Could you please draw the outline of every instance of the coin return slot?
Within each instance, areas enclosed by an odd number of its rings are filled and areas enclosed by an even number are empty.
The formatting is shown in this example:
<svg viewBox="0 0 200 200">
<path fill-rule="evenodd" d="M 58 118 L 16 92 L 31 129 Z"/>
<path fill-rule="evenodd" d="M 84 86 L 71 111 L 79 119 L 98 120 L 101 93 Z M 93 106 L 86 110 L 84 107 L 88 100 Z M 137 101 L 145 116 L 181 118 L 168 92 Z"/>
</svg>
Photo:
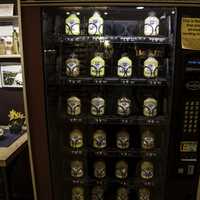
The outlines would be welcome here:
<svg viewBox="0 0 200 200">
<path fill-rule="evenodd" d="M 183 124 L 184 130 L 183 128 L 184 133 L 195 133 L 197 132 L 197 128 L 198 128 L 197 126 L 199 115 L 200 106 L 199 108 L 200 102 L 198 101 L 186 101 L 185 106 L 184 114 L 185 112 L 184 121 L 184 126 Z"/>
</svg>

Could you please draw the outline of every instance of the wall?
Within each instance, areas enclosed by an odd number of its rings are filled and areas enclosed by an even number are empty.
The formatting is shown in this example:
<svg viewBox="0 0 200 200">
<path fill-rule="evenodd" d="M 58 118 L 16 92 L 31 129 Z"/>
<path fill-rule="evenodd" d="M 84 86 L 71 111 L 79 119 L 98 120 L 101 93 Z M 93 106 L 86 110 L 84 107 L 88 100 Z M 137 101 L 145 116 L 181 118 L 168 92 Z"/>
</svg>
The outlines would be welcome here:
<svg viewBox="0 0 200 200">
<path fill-rule="evenodd" d="M 30 169 L 28 151 L 28 145 L 24 150 L 9 166 L 7 170 L 10 186 L 12 200 L 33 200 L 33 197 L 32 186 Z M 13 109 L 12 108 L 16 110 L 24 113 L 23 96 L 23 91 L 21 87 L 21 89 L 13 88 L 0 88 L 0 125 L 7 125 L 9 120 L 8 116 L 9 110 Z M 1 177 L 0 175 L 0 200 L 5 200 L 5 199 L 2 194 L 2 189 L 3 187 Z"/>
<path fill-rule="evenodd" d="M 20 89 L 12 88 L 0 88 L 0 125 L 4 125 L 8 124 L 9 119 L 8 116 L 9 110 L 13 109 L 12 108 L 16 110 L 24 113 L 23 96 L 23 91 L 20 87 Z"/>
</svg>

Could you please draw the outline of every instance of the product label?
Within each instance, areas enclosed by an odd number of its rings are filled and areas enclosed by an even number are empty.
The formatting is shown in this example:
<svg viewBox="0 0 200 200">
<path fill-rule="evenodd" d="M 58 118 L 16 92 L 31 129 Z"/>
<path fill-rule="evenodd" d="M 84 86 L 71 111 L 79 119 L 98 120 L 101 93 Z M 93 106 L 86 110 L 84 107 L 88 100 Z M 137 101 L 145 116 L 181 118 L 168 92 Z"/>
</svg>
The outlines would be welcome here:
<svg viewBox="0 0 200 200">
<path fill-rule="evenodd" d="M 151 57 L 147 58 L 144 62 L 144 76 L 148 78 L 154 78 L 158 76 L 158 62 L 155 58 Z"/>
<path fill-rule="evenodd" d="M 68 59 L 66 62 L 66 75 L 69 76 L 76 77 L 80 74 L 79 63 L 78 59 Z"/>
<path fill-rule="evenodd" d="M 154 36 L 159 35 L 159 20 L 158 18 L 154 16 L 151 16 L 146 18 L 144 24 L 145 22 L 144 29 L 144 35 L 149 36 Z"/>
<path fill-rule="evenodd" d="M 66 24 L 65 29 L 66 35 L 79 35 L 80 33 L 80 20 L 75 14 L 71 14 L 65 21 Z"/>
<path fill-rule="evenodd" d="M 88 31 L 89 35 L 102 35 L 103 33 L 103 18 L 97 13 L 95 13 L 89 20 Z"/>
<path fill-rule="evenodd" d="M 75 97 L 70 97 L 69 99 L 68 97 L 67 104 L 67 113 L 70 115 L 79 115 L 81 111 L 81 103 L 79 98 Z"/>
<path fill-rule="evenodd" d="M 118 62 L 118 66 L 117 75 L 121 77 L 130 77 L 132 74 L 132 61 L 127 57 L 122 57 Z"/>
<path fill-rule="evenodd" d="M 93 98 L 91 101 L 91 114 L 98 116 L 100 116 L 104 114 L 105 110 L 105 103 L 104 99 L 100 98 Z"/>
<path fill-rule="evenodd" d="M 157 102 L 156 100 L 152 98 L 149 98 L 145 100 L 144 103 L 144 108 L 143 112 L 144 116 L 151 117 L 153 117 L 157 115 Z"/>
<path fill-rule="evenodd" d="M 125 97 L 118 100 L 118 114 L 121 115 L 129 115 L 131 111 L 131 103 L 130 99 L 129 99 Z"/>
<path fill-rule="evenodd" d="M 96 77 L 103 77 L 105 74 L 105 63 L 104 59 L 99 56 L 97 56 L 91 60 L 90 75 Z"/>
</svg>

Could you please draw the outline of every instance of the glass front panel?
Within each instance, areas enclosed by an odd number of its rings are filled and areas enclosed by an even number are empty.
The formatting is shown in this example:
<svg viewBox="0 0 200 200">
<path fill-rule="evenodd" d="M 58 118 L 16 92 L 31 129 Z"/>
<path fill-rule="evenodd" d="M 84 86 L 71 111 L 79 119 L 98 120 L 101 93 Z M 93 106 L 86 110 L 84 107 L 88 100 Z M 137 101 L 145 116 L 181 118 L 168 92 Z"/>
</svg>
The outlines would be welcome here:
<svg viewBox="0 0 200 200">
<path fill-rule="evenodd" d="M 134 199 L 139 200 L 158 200 L 162 199 L 165 178 L 166 155 L 169 124 L 170 105 L 171 99 L 169 94 L 173 80 L 175 29 L 176 10 L 171 8 L 135 7 L 52 7 L 43 9 L 43 32 L 44 68 L 46 83 L 46 103 L 52 173 L 56 199 L 89 200 L 111 199 L 122 200 Z"/>
</svg>

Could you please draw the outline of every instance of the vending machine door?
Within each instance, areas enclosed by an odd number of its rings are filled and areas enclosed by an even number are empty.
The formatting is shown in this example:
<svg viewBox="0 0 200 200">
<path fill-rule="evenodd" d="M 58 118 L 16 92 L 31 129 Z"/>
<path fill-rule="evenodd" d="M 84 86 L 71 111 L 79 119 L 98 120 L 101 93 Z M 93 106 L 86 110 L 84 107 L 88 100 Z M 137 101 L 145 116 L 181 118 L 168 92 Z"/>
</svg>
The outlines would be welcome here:
<svg viewBox="0 0 200 200">
<path fill-rule="evenodd" d="M 45 85 L 45 103 L 51 171 L 56 199 L 82 200 L 87 199 L 118 199 L 158 200 L 163 199 L 165 184 L 168 142 L 170 126 L 170 119 L 172 99 L 175 45 L 176 8 L 169 8 L 121 6 L 114 6 L 84 7 L 42 7 L 42 34 L 43 66 Z"/>
<path fill-rule="evenodd" d="M 30 1 L 24 1 L 22 12 L 23 35 L 25 53 L 24 60 L 26 67 L 26 80 L 27 106 L 29 115 L 30 137 L 30 142 L 34 166 L 35 184 L 38 199 L 58 200 L 82 200 L 109 199 L 126 200 L 130 199 L 145 200 L 182 199 L 171 197 L 177 192 L 172 191 L 170 187 L 172 178 L 177 184 L 180 179 L 175 178 L 173 169 L 181 172 L 176 161 L 181 150 L 182 159 L 198 159 L 194 156 L 198 145 L 195 140 L 185 138 L 180 140 L 179 133 L 181 133 L 181 108 L 179 104 L 178 97 L 194 91 L 183 89 L 184 72 L 174 64 L 181 60 L 179 49 L 175 55 L 175 47 L 180 48 L 179 32 L 176 25 L 180 18 L 177 19 L 177 9 L 171 5 L 165 6 L 138 5 L 119 3 L 101 3 L 97 4 L 85 2 L 67 3 L 63 1 L 56 2 Z M 190 160 L 187 167 L 191 178 L 198 168 L 193 165 L 194 161 Z M 193 82 L 185 83 L 190 88 L 197 88 L 198 81 Z M 196 100 L 190 99 L 188 105 L 193 102 L 193 107 L 198 106 Z M 177 185 L 173 185 L 173 189 L 177 189 Z M 178 143 L 178 152 L 176 148 Z"/>
<path fill-rule="evenodd" d="M 170 183 L 168 183 L 171 192 L 168 192 L 168 199 L 173 198 L 178 198 L 192 200 L 196 198 L 198 184 L 199 164 L 199 147 L 200 137 L 199 132 L 200 92 L 200 48 L 199 43 L 196 38 L 199 38 L 200 24 L 199 12 L 200 8 L 187 8 L 178 8 L 178 16 L 176 57 L 175 72 L 173 108 L 172 117 L 171 142 L 169 153 L 169 159 L 168 166 Z"/>
</svg>

